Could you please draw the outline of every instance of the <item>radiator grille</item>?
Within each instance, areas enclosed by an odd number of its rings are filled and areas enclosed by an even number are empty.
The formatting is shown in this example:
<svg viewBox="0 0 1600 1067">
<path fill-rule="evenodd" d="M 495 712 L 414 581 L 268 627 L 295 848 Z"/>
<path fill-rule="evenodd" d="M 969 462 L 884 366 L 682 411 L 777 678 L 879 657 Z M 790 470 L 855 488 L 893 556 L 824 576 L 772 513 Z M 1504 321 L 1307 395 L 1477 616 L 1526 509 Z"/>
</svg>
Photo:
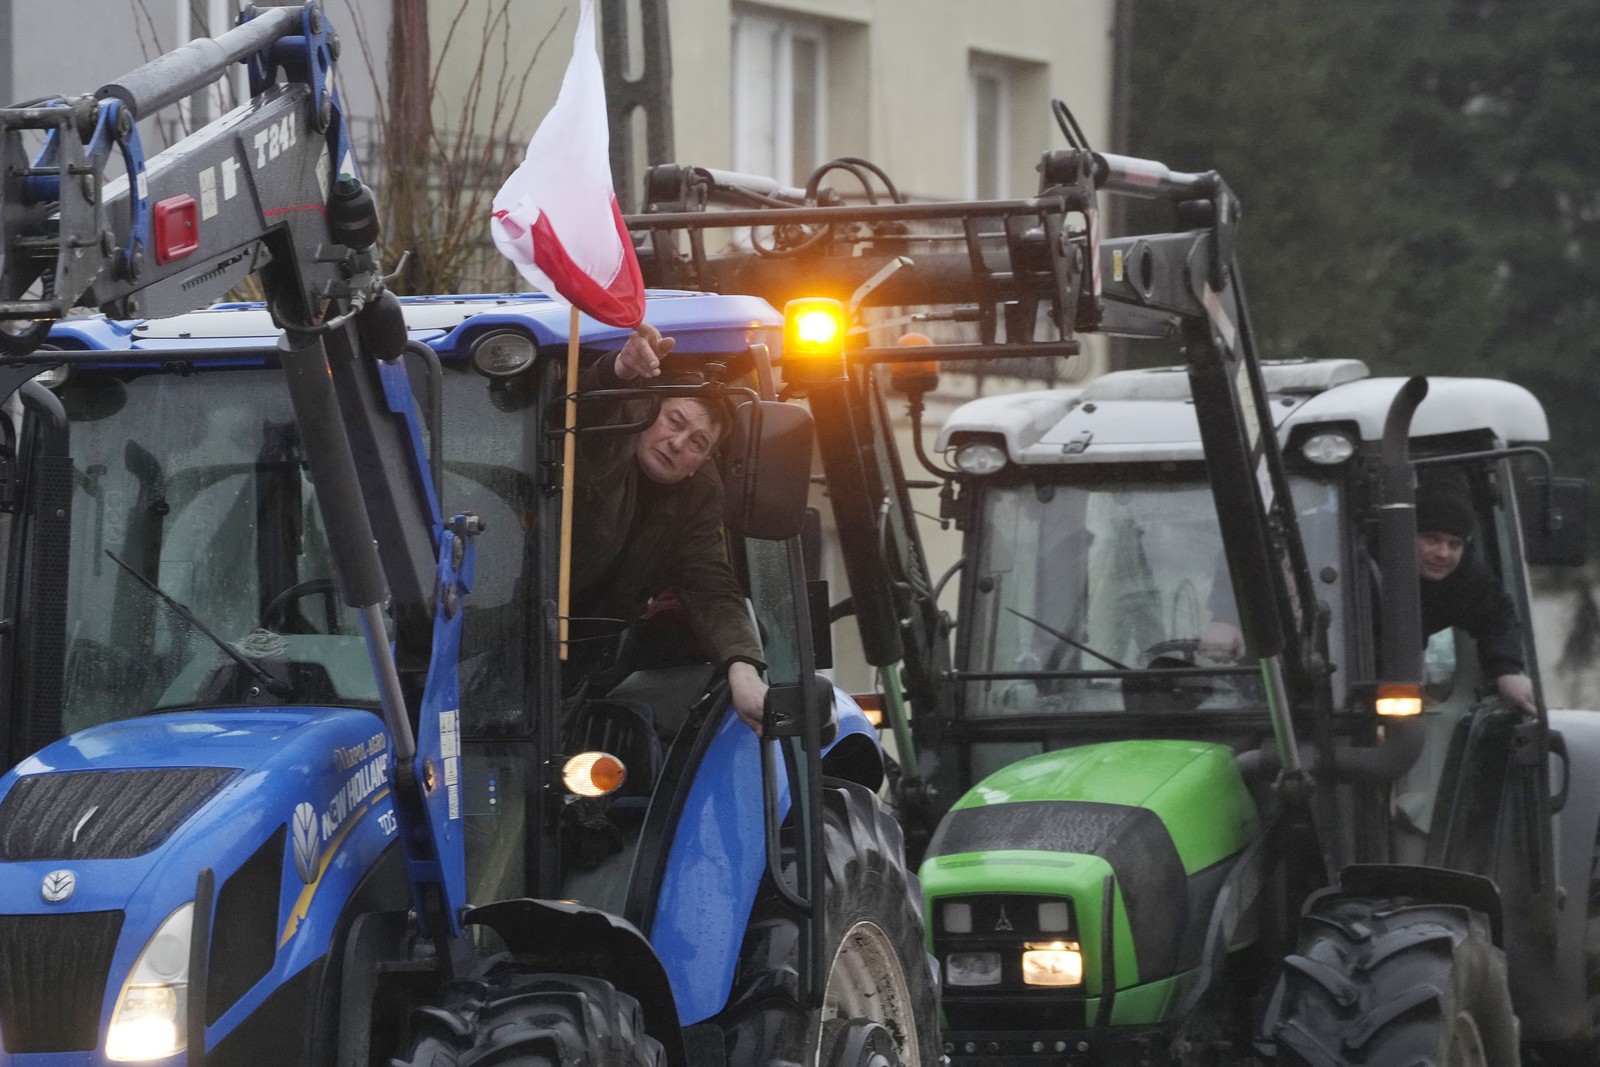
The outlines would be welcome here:
<svg viewBox="0 0 1600 1067">
<path fill-rule="evenodd" d="M 238 772 L 228 768 L 180 768 L 48 773 L 22 777 L 0 804 L 0 861 L 123 859 L 141 855 L 159 846 L 178 826 Z"/>
<path fill-rule="evenodd" d="M 100 1016 L 111 961 L 124 916 L 121 910 L 57 915 L 0 916 L 0 1038 L 9 1054 L 89 1051 L 98 1047 Z"/>
</svg>

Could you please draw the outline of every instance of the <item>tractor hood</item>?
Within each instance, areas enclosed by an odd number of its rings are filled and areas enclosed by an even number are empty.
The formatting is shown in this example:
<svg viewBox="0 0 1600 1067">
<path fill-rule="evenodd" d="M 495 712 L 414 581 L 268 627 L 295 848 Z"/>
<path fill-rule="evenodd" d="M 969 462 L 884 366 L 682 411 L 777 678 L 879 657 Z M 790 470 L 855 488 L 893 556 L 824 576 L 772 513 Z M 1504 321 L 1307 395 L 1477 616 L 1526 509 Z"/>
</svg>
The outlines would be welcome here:
<svg viewBox="0 0 1600 1067">
<path fill-rule="evenodd" d="M 930 857 L 962 851 L 1029 850 L 1070 851 L 1086 818 L 1105 823 L 1108 831 L 1121 822 L 1145 822 L 1154 815 L 1150 830 L 1169 838 L 1188 871 L 1207 866 L 1238 850 L 1256 832 L 1257 814 L 1228 749 L 1221 745 L 1182 741 L 1126 741 L 1085 746 L 1042 754 L 1009 766 L 984 779 L 957 802 L 929 847 Z M 973 837 L 962 825 L 988 828 Z"/>
<path fill-rule="evenodd" d="M 197 877 L 208 867 L 217 890 L 215 928 L 237 955 L 251 954 L 257 978 L 275 969 L 290 976 L 325 953 L 341 906 L 396 832 L 387 739 L 377 715 L 354 709 L 266 708 L 164 714 L 99 725 L 52 744 L 0 779 L 0 929 L 16 935 L 3 948 L 15 965 L 18 953 L 38 955 L 41 974 L 54 970 L 49 958 L 70 948 L 74 926 L 93 918 L 109 959 L 108 995 L 113 997 L 142 949 L 164 919 L 196 896 Z M 54 946 L 52 930 L 67 942 Z"/>
<path fill-rule="evenodd" d="M 1064 899 L 1073 917 L 1072 934 L 1088 960 L 1100 961 L 1109 950 L 1102 918 L 1113 911 L 1125 915 L 1131 936 L 1114 938 L 1118 986 L 1161 980 L 1195 966 L 1206 917 L 1231 863 L 1259 832 L 1258 813 L 1227 746 L 1175 740 L 1111 742 L 1045 753 L 1002 769 L 970 790 L 944 818 L 930 843 L 921 874 L 931 924 L 930 941 L 937 951 L 947 934 L 946 902 L 965 910 L 973 936 L 998 937 L 996 931 L 1025 930 L 1033 900 Z M 1090 995 L 1099 995 L 1101 974 L 1091 966 L 1084 982 Z"/>
</svg>

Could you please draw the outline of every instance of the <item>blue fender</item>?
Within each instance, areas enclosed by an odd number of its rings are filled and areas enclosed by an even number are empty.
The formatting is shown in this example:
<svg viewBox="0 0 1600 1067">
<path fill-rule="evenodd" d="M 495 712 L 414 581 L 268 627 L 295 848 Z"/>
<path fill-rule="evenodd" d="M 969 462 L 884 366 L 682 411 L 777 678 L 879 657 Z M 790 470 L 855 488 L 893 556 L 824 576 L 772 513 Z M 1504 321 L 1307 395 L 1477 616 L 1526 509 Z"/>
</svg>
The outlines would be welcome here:
<svg viewBox="0 0 1600 1067">
<path fill-rule="evenodd" d="M 651 941 L 670 979 L 680 1020 L 687 1027 L 721 1011 L 727 1001 L 751 909 L 766 869 L 766 842 L 761 798 L 760 743 L 728 707 L 694 777 L 676 828 L 650 931 Z M 835 688 L 835 712 L 839 731 L 823 755 L 842 745 L 877 744 L 877 733 L 853 698 Z M 787 814 L 790 800 L 785 775 L 778 773 L 780 814 Z"/>
</svg>

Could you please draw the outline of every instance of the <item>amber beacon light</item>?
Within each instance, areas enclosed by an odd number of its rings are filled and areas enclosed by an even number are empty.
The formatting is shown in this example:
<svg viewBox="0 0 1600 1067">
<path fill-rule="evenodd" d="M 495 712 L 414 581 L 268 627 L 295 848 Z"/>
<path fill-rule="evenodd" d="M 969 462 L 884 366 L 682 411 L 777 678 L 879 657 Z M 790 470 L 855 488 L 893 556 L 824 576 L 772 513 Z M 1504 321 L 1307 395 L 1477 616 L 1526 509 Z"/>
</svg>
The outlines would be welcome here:
<svg viewBox="0 0 1600 1067">
<path fill-rule="evenodd" d="M 840 301 L 828 298 L 813 297 L 791 300 L 785 306 L 785 324 L 782 367 L 784 380 L 790 382 L 812 382 L 837 380 L 845 376 L 843 351 L 846 331 L 845 311 Z"/>
</svg>

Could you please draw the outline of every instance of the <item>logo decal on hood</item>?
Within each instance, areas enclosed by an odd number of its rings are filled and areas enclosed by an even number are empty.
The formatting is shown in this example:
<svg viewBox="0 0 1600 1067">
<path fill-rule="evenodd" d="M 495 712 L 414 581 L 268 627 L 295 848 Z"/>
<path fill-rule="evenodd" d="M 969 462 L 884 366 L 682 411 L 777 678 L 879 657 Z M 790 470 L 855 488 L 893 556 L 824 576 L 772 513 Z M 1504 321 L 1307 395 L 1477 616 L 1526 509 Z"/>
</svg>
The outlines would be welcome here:
<svg viewBox="0 0 1600 1067">
<path fill-rule="evenodd" d="M 75 891 L 76 881 L 74 873 L 70 870 L 63 869 L 50 872 L 44 876 L 41 886 L 41 896 L 47 903 L 61 903 L 70 898 Z"/>
<path fill-rule="evenodd" d="M 320 841 L 317 810 L 308 802 L 301 802 L 295 809 L 292 824 L 292 843 L 296 869 L 303 882 L 310 884 L 317 880 Z"/>
</svg>

